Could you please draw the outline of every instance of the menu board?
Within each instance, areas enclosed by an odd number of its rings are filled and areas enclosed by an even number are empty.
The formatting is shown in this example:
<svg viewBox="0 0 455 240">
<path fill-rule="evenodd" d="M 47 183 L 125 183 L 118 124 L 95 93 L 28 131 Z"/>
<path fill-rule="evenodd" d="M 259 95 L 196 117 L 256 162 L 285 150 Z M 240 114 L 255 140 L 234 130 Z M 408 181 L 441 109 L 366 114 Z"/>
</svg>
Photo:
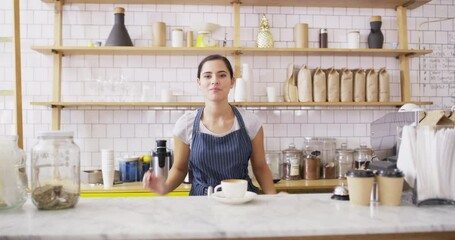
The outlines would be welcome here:
<svg viewBox="0 0 455 240">
<path fill-rule="evenodd" d="M 435 100 L 433 108 L 442 109 L 449 109 L 455 105 L 455 32 L 444 32 L 447 36 L 447 41 L 437 40 L 437 42 L 443 42 L 445 43 L 425 44 L 425 43 L 421 45 L 421 49 L 431 49 L 433 53 L 420 57 L 419 61 L 419 80 L 420 96 L 441 98 Z M 436 32 L 436 36 L 444 36 Z"/>
</svg>

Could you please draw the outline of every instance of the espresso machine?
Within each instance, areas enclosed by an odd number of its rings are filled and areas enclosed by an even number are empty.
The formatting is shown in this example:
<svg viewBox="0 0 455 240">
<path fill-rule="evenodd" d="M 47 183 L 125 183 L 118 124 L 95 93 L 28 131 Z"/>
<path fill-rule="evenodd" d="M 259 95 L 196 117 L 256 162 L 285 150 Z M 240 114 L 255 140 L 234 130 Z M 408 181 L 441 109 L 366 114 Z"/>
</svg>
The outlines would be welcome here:
<svg viewBox="0 0 455 240">
<path fill-rule="evenodd" d="M 151 165 L 153 169 L 153 173 L 155 177 L 159 177 L 158 176 L 162 177 L 166 179 L 172 163 L 172 152 L 166 146 L 166 140 L 156 140 L 156 147 L 157 148 L 152 151 L 152 163 Z"/>
</svg>

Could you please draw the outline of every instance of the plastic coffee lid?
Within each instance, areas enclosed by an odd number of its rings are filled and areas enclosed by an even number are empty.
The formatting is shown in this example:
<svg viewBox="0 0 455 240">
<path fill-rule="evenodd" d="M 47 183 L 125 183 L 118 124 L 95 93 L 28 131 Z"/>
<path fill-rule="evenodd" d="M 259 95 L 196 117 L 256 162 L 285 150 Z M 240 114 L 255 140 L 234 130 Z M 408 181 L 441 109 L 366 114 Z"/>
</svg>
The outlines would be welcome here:
<svg viewBox="0 0 455 240">
<path fill-rule="evenodd" d="M 350 170 L 346 173 L 346 177 L 374 177 L 375 175 L 373 171 L 369 170 Z"/>
<path fill-rule="evenodd" d="M 398 169 L 395 169 L 391 170 L 380 170 L 377 174 L 378 176 L 389 177 L 395 177 L 399 178 L 404 176 L 403 172 Z"/>
<path fill-rule="evenodd" d="M 42 132 L 37 136 L 42 137 L 72 137 L 74 136 L 74 132 L 70 131 L 44 131 L 46 132 Z"/>
</svg>

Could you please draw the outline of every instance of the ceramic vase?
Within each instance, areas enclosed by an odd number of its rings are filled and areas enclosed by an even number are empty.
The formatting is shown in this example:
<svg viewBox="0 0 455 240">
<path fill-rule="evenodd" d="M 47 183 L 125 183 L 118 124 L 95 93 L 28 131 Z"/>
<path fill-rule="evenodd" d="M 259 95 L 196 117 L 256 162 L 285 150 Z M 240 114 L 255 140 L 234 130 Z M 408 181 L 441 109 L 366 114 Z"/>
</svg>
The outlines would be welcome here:
<svg viewBox="0 0 455 240">
<path fill-rule="evenodd" d="M 124 22 L 125 13 L 125 9 L 120 7 L 118 7 L 114 9 L 115 22 L 113 27 L 110 33 L 105 45 L 108 46 L 133 46 L 133 44 L 126 28 Z"/>
<path fill-rule="evenodd" d="M 368 47 L 371 48 L 383 48 L 384 37 L 381 31 L 382 20 L 381 16 L 371 16 L 370 21 L 371 31 L 368 37 Z"/>
</svg>

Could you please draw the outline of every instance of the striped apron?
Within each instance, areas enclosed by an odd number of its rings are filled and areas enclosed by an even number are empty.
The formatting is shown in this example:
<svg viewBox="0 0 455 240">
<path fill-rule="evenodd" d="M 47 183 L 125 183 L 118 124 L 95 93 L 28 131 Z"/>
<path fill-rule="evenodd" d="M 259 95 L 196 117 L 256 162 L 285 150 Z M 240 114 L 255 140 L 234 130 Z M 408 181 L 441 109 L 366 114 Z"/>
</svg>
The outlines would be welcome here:
<svg viewBox="0 0 455 240">
<path fill-rule="evenodd" d="M 240 113 L 235 107 L 232 108 L 241 128 L 222 137 L 219 137 L 200 132 L 199 125 L 204 108 L 199 109 L 194 122 L 192 136 L 192 147 L 190 153 L 190 159 L 189 168 L 193 176 L 192 186 L 190 191 L 190 195 L 207 195 L 207 190 L 209 186 L 215 187 L 220 184 L 223 179 L 246 179 L 248 182 L 248 191 L 258 192 L 258 190 L 252 183 L 248 173 L 248 162 L 252 152 L 252 144 L 244 123 Z"/>
</svg>

